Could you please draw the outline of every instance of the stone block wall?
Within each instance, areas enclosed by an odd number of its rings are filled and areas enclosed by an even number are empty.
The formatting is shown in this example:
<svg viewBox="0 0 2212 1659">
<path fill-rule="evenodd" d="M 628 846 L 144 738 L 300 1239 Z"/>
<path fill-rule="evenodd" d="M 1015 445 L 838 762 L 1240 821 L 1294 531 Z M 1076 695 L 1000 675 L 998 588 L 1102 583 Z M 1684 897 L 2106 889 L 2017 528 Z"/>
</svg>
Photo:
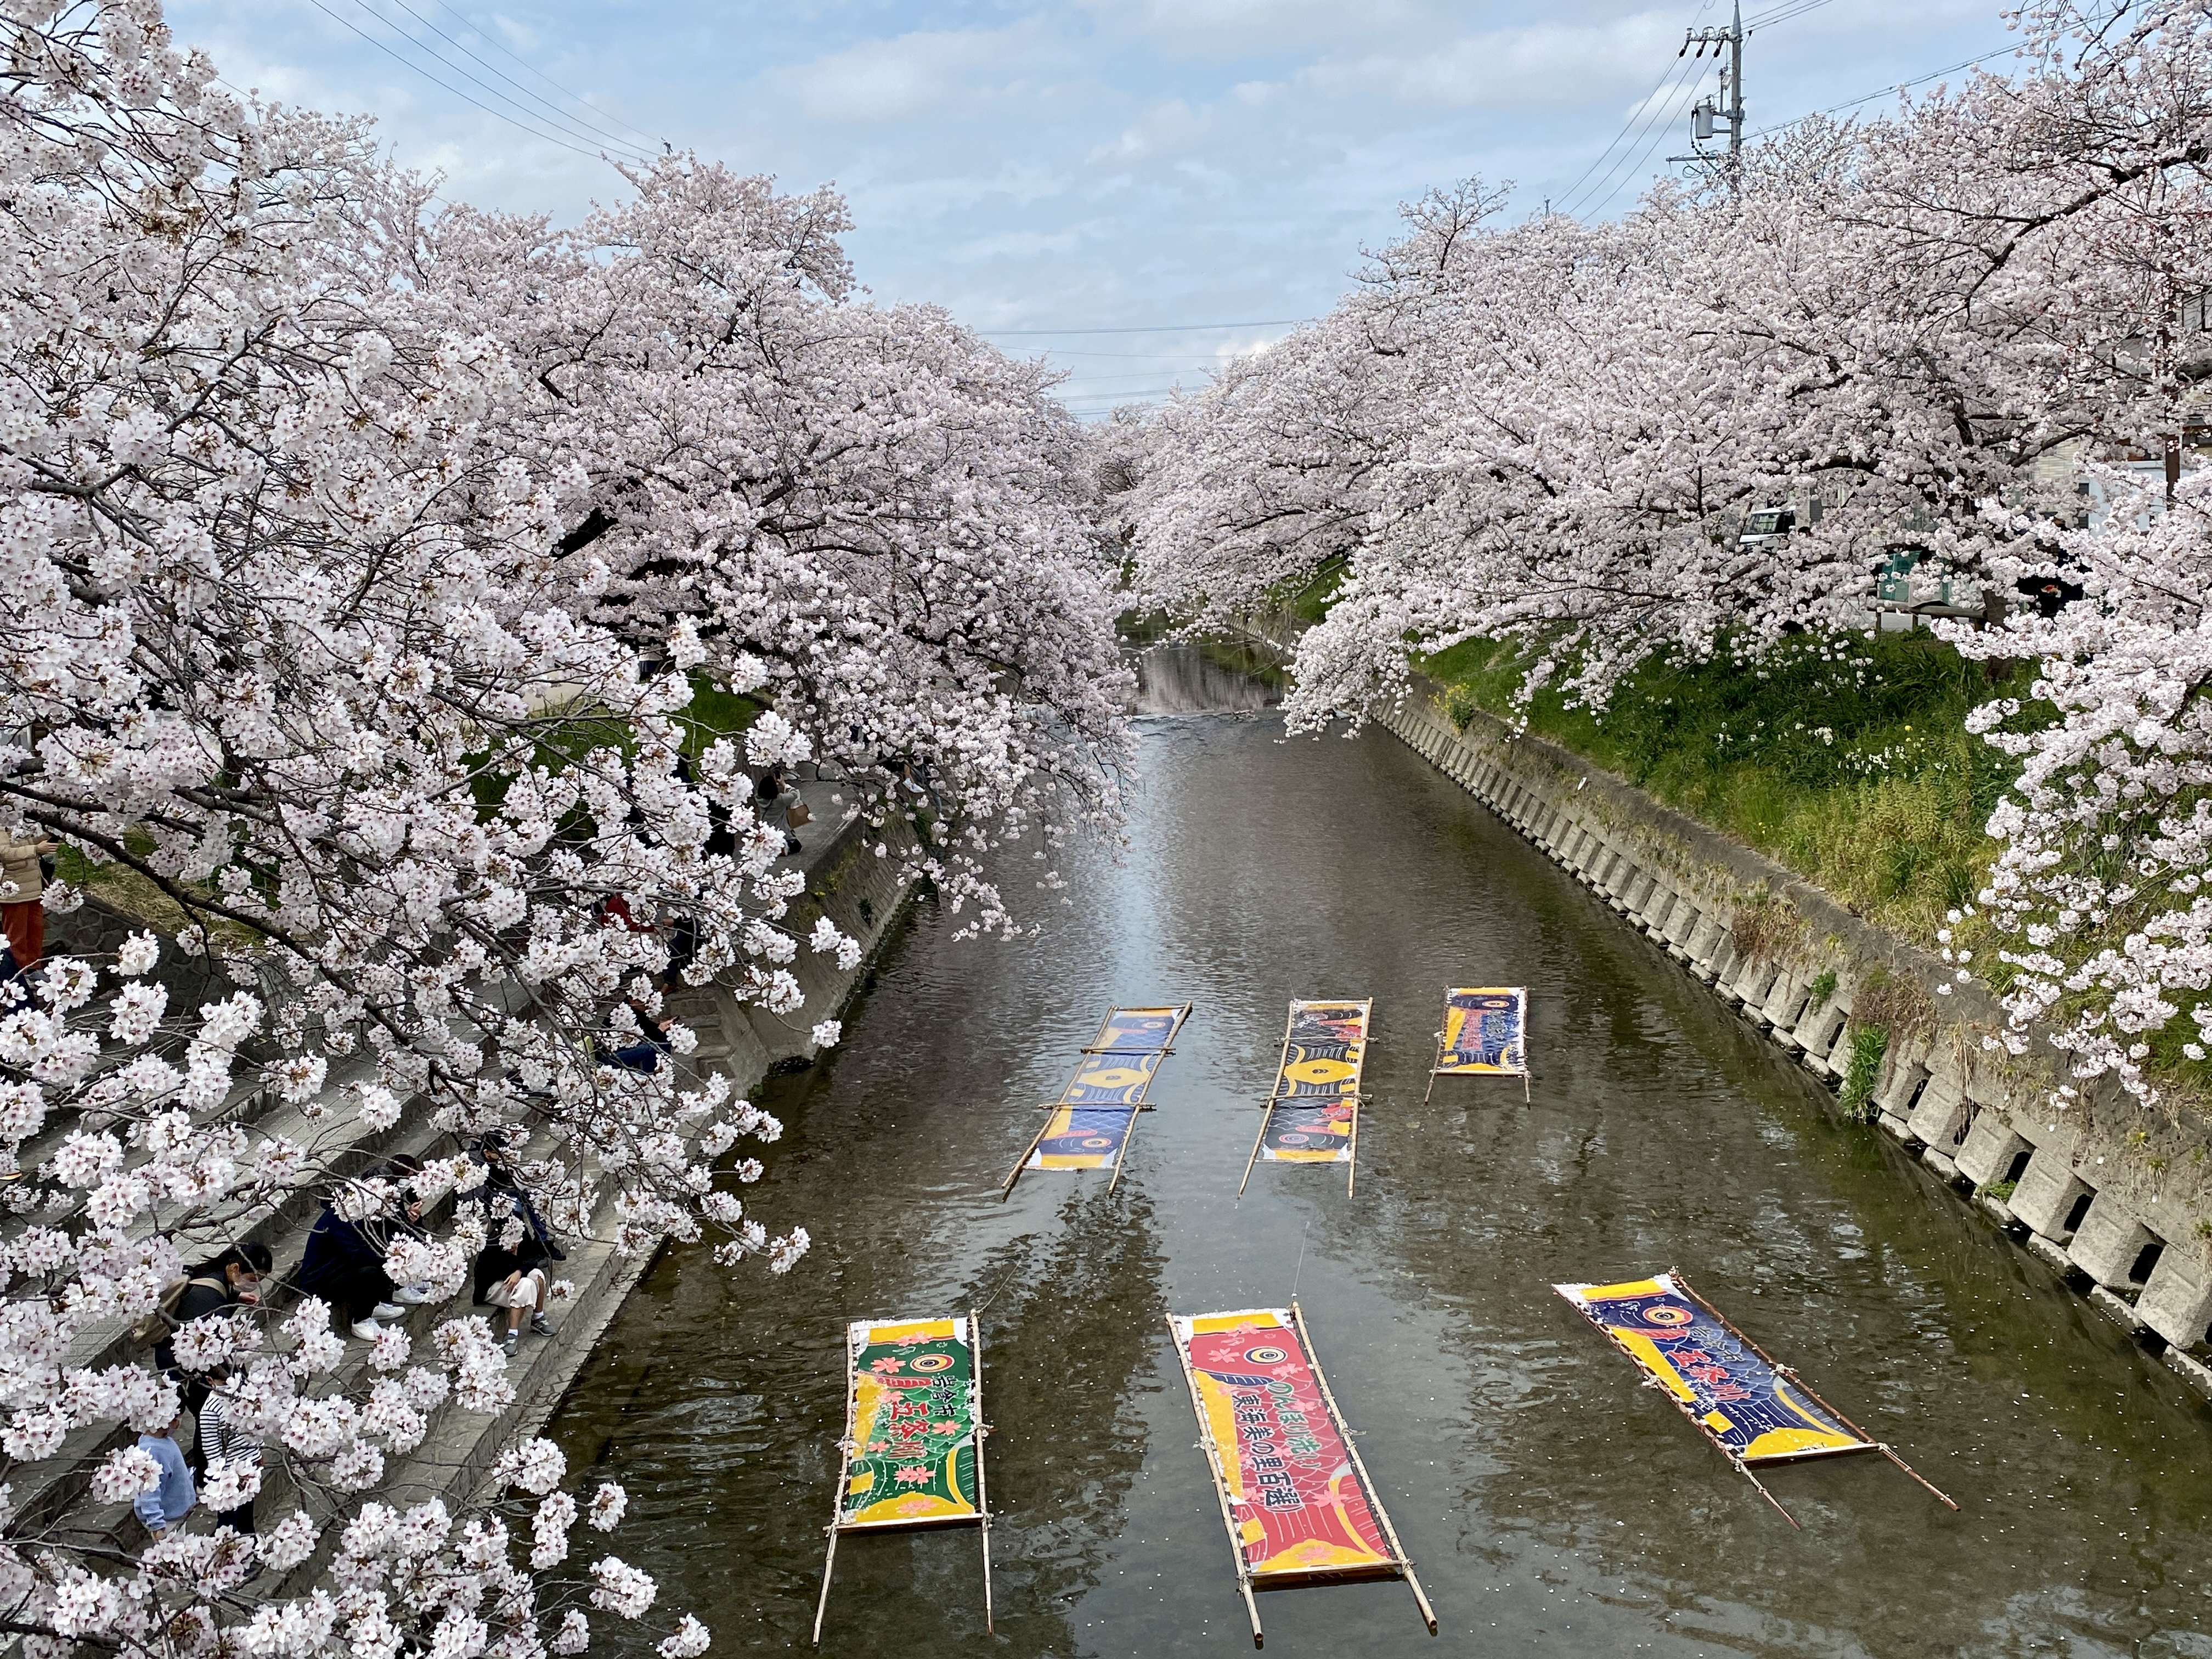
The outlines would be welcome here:
<svg viewBox="0 0 2212 1659">
<path fill-rule="evenodd" d="M 1936 957 L 1869 923 L 1820 889 L 1569 752 L 1479 713 L 1463 731 L 1443 713 L 1432 689 L 1417 683 L 1414 695 L 1380 722 L 1468 791 L 1832 1089 L 1849 1068 L 1858 1005 L 1887 1010 L 1887 1043 L 1864 1111 L 1942 1177 L 2211 1395 L 2207 1341 L 2212 1329 L 2212 1135 L 2202 1121 L 2152 1112 L 2094 1080 L 2062 1106 L 2053 1091 L 2066 1074 L 2063 1058 L 2045 1050 L 2015 1060 L 1994 1041 L 2004 1015 L 1985 986 L 1961 981 Z"/>
</svg>

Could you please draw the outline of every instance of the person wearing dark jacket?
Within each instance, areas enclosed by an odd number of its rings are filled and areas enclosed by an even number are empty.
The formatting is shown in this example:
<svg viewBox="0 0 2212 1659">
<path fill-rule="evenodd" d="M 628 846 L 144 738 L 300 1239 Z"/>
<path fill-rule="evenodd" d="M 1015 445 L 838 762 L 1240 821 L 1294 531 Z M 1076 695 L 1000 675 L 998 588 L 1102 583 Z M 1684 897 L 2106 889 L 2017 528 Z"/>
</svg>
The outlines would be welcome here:
<svg viewBox="0 0 2212 1659">
<path fill-rule="evenodd" d="M 254 1241 L 232 1247 L 215 1258 L 187 1269 L 187 1284 L 170 1316 L 178 1328 L 199 1318 L 225 1313 L 236 1307 L 258 1303 L 259 1278 L 270 1271 L 274 1260 L 268 1246 Z M 185 1384 L 187 1407 L 197 1412 L 199 1398 L 204 1397 L 204 1383 L 179 1373 L 172 1340 L 165 1336 L 155 1346 L 155 1361 L 160 1369 Z"/>
<path fill-rule="evenodd" d="M 317 1297 L 329 1303 L 343 1324 L 356 1337 L 373 1341 L 382 1331 L 378 1320 L 398 1320 L 405 1310 L 391 1299 L 422 1300 L 421 1295 L 402 1292 L 384 1265 L 392 1223 L 378 1218 L 355 1223 L 339 1214 L 335 1199 L 327 1202 L 310 1232 L 302 1263 L 293 1282 L 302 1295 Z M 419 1160 L 405 1157 L 378 1172 L 382 1178 L 403 1182 L 421 1170 Z M 405 1207 L 410 1223 L 419 1215 L 421 1205 L 413 1202 Z"/>
<path fill-rule="evenodd" d="M 216 1257 L 187 1269 L 187 1284 L 167 1317 L 176 1329 L 198 1319 L 226 1314 L 240 1307 L 258 1304 L 259 1279 L 272 1270 L 274 1258 L 267 1244 L 250 1241 L 230 1248 Z M 205 1377 L 179 1366 L 171 1332 L 156 1343 L 154 1358 L 160 1370 L 179 1384 L 181 1406 L 195 1420 L 185 1444 L 187 1461 L 198 1461 L 198 1417 L 210 1391 Z"/>
<path fill-rule="evenodd" d="M 546 1318 L 547 1279 L 543 1264 L 553 1255 L 526 1197 L 518 1190 L 505 1194 L 505 1207 L 488 1203 L 489 1239 L 474 1264 L 474 1305 L 507 1310 L 508 1322 L 501 1340 L 509 1356 L 515 1352 L 526 1318 L 533 1334 L 550 1336 L 554 1328 Z"/>
</svg>

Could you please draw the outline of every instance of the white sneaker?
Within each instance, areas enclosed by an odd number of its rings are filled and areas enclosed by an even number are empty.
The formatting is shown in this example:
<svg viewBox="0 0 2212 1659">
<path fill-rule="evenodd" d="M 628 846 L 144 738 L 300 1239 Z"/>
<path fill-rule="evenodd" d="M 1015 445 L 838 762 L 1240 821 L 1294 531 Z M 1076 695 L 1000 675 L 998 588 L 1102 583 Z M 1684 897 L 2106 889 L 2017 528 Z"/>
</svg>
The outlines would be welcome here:
<svg viewBox="0 0 2212 1659">
<path fill-rule="evenodd" d="M 394 1301 L 408 1305 L 420 1305 L 430 1303 L 434 1299 L 434 1287 L 428 1282 L 421 1282 L 400 1287 L 394 1292 Z"/>
<path fill-rule="evenodd" d="M 387 1321 L 395 1321 L 404 1317 L 404 1309 L 392 1303 L 380 1303 L 372 1310 L 371 1319 Z"/>
<path fill-rule="evenodd" d="M 372 1317 L 362 1320 L 350 1327 L 351 1333 L 355 1337 L 373 1341 L 380 1336 L 384 1328 Z"/>
</svg>

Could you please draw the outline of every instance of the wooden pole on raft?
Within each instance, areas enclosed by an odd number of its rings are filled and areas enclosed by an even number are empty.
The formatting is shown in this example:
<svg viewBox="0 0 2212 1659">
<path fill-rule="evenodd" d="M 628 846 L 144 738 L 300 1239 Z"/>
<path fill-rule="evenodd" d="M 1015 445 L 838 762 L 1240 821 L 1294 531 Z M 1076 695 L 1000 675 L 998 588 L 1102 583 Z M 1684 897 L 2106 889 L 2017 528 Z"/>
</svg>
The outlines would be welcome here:
<svg viewBox="0 0 2212 1659">
<path fill-rule="evenodd" d="M 1287 1062 L 1287 1054 L 1295 1020 L 1297 1004 L 1293 1000 L 1286 1015 L 1285 1029 L 1280 1047 L 1277 1075 L 1271 1086 L 1271 1092 L 1263 1108 L 1262 1119 L 1237 1190 L 1237 1197 L 1241 1200 L 1263 1143 L 1272 1113 L 1280 1097 L 1276 1091 L 1279 1090 Z"/>
<path fill-rule="evenodd" d="M 1350 1097 L 1352 1109 L 1352 1120 L 1348 1139 L 1347 1182 L 1347 1199 L 1353 1195 L 1357 1164 L 1357 1146 L 1361 1096 L 1355 1094 Z"/>
<path fill-rule="evenodd" d="M 1789 1512 L 1764 1486 L 1741 1457 L 1730 1453 L 1729 1458 L 1738 1472 L 1745 1476 L 1765 1499 L 1796 1529 L 1802 1529 Z"/>
<path fill-rule="evenodd" d="M 1428 1087 L 1424 1097 L 1424 1105 L 1428 1104 L 1432 1097 L 1435 1081 L 1442 1070 L 1447 1030 L 1449 1022 L 1451 988 L 1447 988 L 1444 1024 L 1446 1029 L 1441 1029 L 1436 1033 L 1437 1048 L 1430 1075 Z"/>
<path fill-rule="evenodd" d="M 1114 1193 L 1126 1165 L 1129 1151 L 1144 1109 L 1140 1103 L 1129 1107 L 1127 1128 L 1121 1146 L 1116 1153 L 1114 1171 L 1106 1191 L 1109 1196 Z"/>
<path fill-rule="evenodd" d="M 1955 1512 L 1960 1506 L 1905 1462 L 1888 1444 L 1875 1440 L 1813 1389 L 1792 1367 L 1777 1360 L 1692 1287 L 1677 1270 L 1670 1267 L 1668 1273 L 1690 1297 L 1706 1309 L 1721 1324 L 1765 1360 L 1778 1376 L 1787 1378 L 1815 1403 L 1863 1442 L 1881 1453 Z"/>
<path fill-rule="evenodd" d="M 1038 1132 L 1021 1154 L 1002 1186 L 1000 1194 L 1002 1201 L 1010 1194 L 1028 1160 L 1036 1152 L 1050 1127 L 1053 1112 L 1057 1109 L 1057 1106 L 1047 1108 L 1047 1115 Z"/>
<path fill-rule="evenodd" d="M 1261 1121 L 1252 1146 L 1237 1194 L 1238 1200 L 1243 1196 L 1264 1139 L 1275 1103 L 1274 1100 L 1271 1099 L 1263 1104 Z"/>
<path fill-rule="evenodd" d="M 983 1418 L 982 1388 L 983 1346 L 977 1312 L 972 1308 L 969 1316 L 971 1352 L 974 1364 L 973 1405 L 975 1421 L 973 1441 L 975 1449 L 982 1559 L 984 1597 L 987 1634 L 994 1634 L 993 1618 L 990 1547 L 991 1515 L 988 1509 L 985 1468 L 984 1441 L 990 1431 Z"/>
<path fill-rule="evenodd" d="M 1957 1511 L 1960 1506 L 1901 1458 L 1888 1443 L 1875 1441 L 1862 1429 L 1814 1391 L 1793 1368 L 1775 1363 L 1774 1368 L 1778 1375 L 1786 1377 L 1815 1403 L 1861 1439 L 1872 1446 L 1953 1510 Z"/>
<path fill-rule="evenodd" d="M 854 1357 L 850 1324 L 845 1328 L 845 1425 L 840 1444 L 841 1462 L 839 1475 L 833 1498 L 833 1516 L 830 1528 L 823 1581 L 811 1638 L 812 1644 L 818 1647 L 832 1580 L 835 1558 L 853 1449 L 854 1401 Z"/>
<path fill-rule="evenodd" d="M 1432 1636 L 1438 1634 L 1438 1622 L 1391 1522 L 1375 1485 L 1358 1452 L 1354 1437 L 1329 1388 L 1297 1302 L 1293 1298 L 1291 1310 L 1307 1363 L 1312 1370 L 1325 1405 L 1346 1448 L 1349 1457 L 1426 1626 Z"/>
<path fill-rule="evenodd" d="M 1263 1647 L 1263 1634 L 1252 1590 L 1242 1541 L 1238 1536 L 1229 1505 L 1225 1477 L 1223 1472 L 1218 1450 L 1207 1422 L 1203 1398 L 1182 1338 L 1176 1329 L 1175 1316 L 1169 1315 L 1170 1335 L 1190 1393 L 1200 1433 L 1199 1444 L 1206 1455 L 1224 1523 L 1231 1547 L 1238 1587 L 1247 1607 L 1255 1650 Z"/>
</svg>

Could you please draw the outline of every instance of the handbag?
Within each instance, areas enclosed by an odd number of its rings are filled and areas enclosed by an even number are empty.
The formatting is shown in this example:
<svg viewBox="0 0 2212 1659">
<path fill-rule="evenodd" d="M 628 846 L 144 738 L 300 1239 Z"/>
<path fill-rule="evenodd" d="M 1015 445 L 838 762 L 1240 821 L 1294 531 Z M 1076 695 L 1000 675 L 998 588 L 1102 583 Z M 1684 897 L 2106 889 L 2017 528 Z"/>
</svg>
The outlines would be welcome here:
<svg viewBox="0 0 2212 1659">
<path fill-rule="evenodd" d="M 804 799 L 799 799 L 786 811 L 787 825 L 794 830 L 811 823 L 811 812 Z"/>
</svg>

